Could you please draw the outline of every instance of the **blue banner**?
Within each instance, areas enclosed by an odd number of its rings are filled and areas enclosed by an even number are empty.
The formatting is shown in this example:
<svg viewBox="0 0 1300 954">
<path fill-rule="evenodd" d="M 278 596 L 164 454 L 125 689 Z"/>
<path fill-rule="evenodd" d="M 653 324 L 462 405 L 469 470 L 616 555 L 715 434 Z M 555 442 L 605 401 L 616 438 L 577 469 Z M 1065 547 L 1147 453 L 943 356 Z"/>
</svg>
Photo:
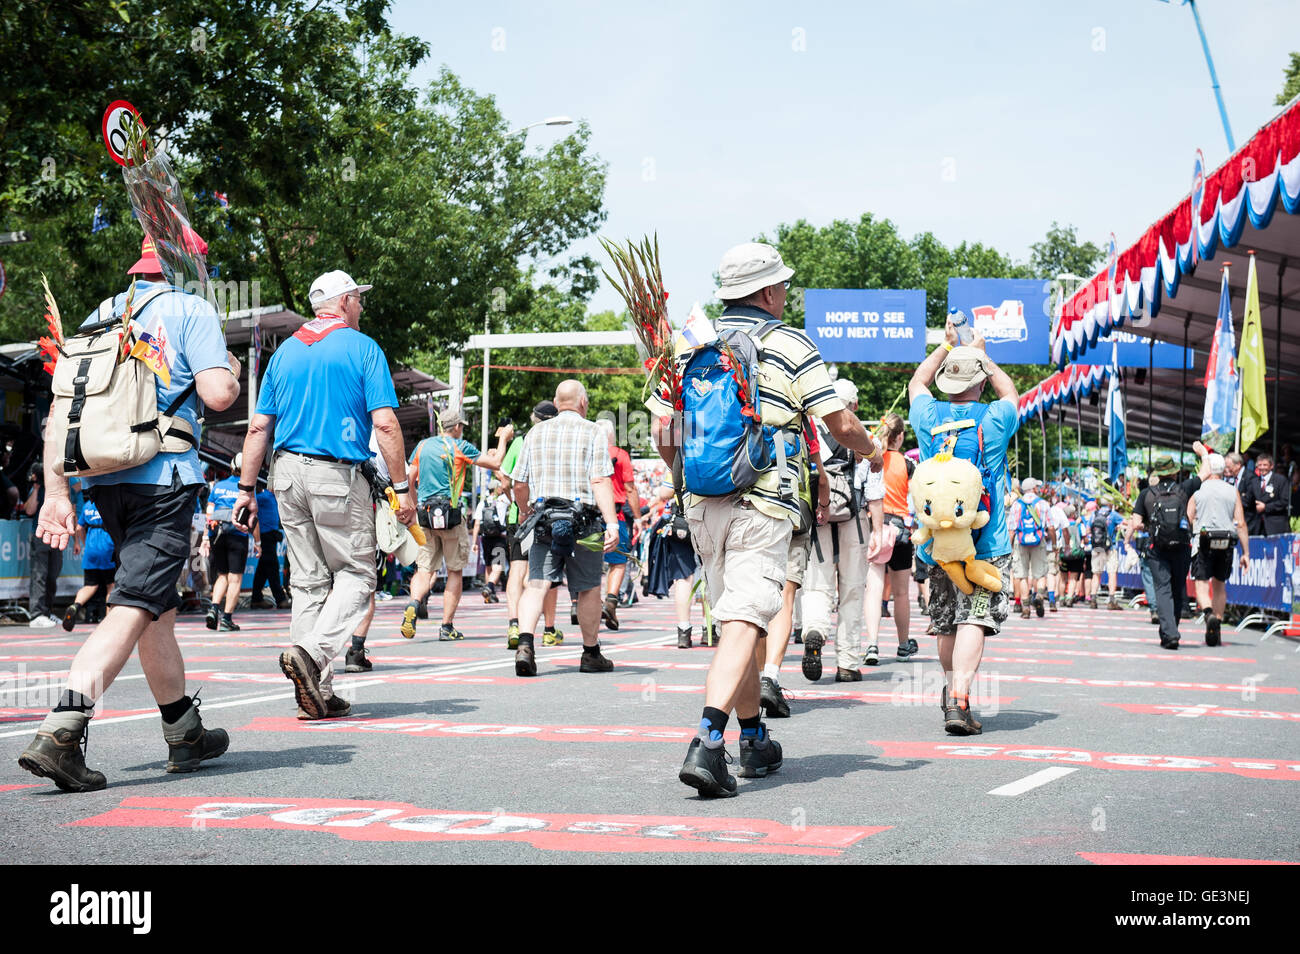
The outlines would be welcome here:
<svg viewBox="0 0 1300 954">
<path fill-rule="evenodd" d="M 1173 343 L 1156 341 L 1153 352 L 1150 348 L 1150 340 L 1127 331 L 1115 329 L 1108 335 L 1099 337 L 1096 347 L 1099 353 L 1102 348 L 1111 348 L 1113 341 L 1117 346 L 1118 366 L 1132 368 L 1182 369 L 1185 355 L 1187 368 L 1192 369 L 1195 363 L 1195 351 L 1190 348 L 1185 349 Z"/>
<path fill-rule="evenodd" d="M 806 289 L 804 294 L 805 330 L 826 361 L 859 363 L 876 362 L 916 364 L 925 359 L 926 307 L 924 290 L 890 290 Z"/>
<path fill-rule="evenodd" d="M 1296 585 L 1300 572 L 1296 562 L 1300 560 L 1300 535 L 1283 535 L 1270 537 L 1249 537 L 1249 568 L 1243 572 L 1237 560 L 1240 550 L 1234 549 L 1233 571 L 1226 585 L 1226 600 L 1230 604 L 1292 613 Z M 1142 590 L 1140 572 L 1126 572 L 1122 569 L 1117 575 L 1118 585 L 1125 589 Z M 1120 541 L 1120 568 L 1131 562 L 1127 547 Z M 1194 591 L 1189 581 L 1187 594 L 1194 599 Z"/>
<path fill-rule="evenodd" d="M 1049 364 L 1051 321 L 1049 309 L 1050 281 L 1043 279 L 1026 280 L 950 278 L 948 282 L 948 307 L 963 310 L 970 320 L 973 328 L 985 338 L 987 354 L 1000 364 Z"/>
</svg>

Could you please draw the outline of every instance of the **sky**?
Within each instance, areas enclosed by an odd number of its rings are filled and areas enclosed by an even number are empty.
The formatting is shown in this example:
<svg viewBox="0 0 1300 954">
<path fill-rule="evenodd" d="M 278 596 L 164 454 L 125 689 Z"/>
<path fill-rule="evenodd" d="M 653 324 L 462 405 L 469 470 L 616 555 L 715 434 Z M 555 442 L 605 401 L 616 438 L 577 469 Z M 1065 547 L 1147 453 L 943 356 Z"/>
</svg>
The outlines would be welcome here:
<svg viewBox="0 0 1300 954">
<path fill-rule="evenodd" d="M 803 218 L 817 226 L 867 213 L 892 220 L 905 238 L 930 230 L 947 244 L 979 240 L 1022 262 L 1054 221 L 1078 227 L 1080 238 L 1105 247 L 1112 230 L 1123 250 L 1189 192 L 1195 151 L 1200 147 L 1211 170 L 1227 159 L 1228 149 L 1191 9 L 1175 0 L 911 0 L 904 2 L 723 3 L 718 0 L 644 5 L 584 2 L 485 2 L 451 5 L 395 0 L 390 17 L 394 29 L 429 41 L 432 52 L 414 79 L 427 84 L 444 64 L 479 93 L 492 95 L 512 127 L 563 114 L 590 124 L 594 152 L 608 163 L 607 218 L 599 234 L 618 241 L 657 232 L 673 310 L 712 299 L 718 263 L 725 249 Z M 1199 0 L 1201 14 L 1237 147 L 1281 109 L 1274 105 L 1292 49 L 1300 51 L 1300 3 L 1295 0 Z M 529 131 L 529 147 L 543 149 L 573 129 L 543 127 Z M 592 301 L 593 310 L 622 306 L 615 292 L 605 283 Z M 604 262 L 594 237 L 574 247 Z"/>
</svg>

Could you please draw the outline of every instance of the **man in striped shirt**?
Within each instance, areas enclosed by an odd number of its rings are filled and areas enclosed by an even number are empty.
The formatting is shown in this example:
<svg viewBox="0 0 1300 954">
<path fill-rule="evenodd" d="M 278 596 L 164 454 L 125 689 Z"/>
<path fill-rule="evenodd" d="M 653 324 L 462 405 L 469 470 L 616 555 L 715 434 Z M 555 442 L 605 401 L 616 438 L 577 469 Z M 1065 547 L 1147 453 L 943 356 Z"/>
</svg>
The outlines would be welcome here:
<svg viewBox="0 0 1300 954">
<path fill-rule="evenodd" d="M 781 495 L 781 474 L 773 467 L 749 490 L 723 497 L 689 497 L 685 500 L 692 540 L 704 567 L 713 618 L 722 635 L 707 677 L 705 704 L 697 738 L 692 742 L 678 779 L 708 796 L 736 795 L 736 783 L 727 770 L 722 737 L 733 707 L 741 725 L 740 776 L 763 777 L 782 766 L 781 746 L 769 737 L 760 718 L 760 669 L 766 654 L 765 637 L 769 622 L 780 610 L 792 531 L 799 520 L 798 499 Z M 808 416 L 821 417 L 835 440 L 880 465 L 883 453 L 837 395 L 818 350 L 802 330 L 781 326 L 766 333 L 759 343 L 758 385 L 763 424 L 799 432 Z M 719 270 L 723 285 L 717 294 L 728 306 L 715 326 L 753 330 L 782 315 L 793 270 L 784 264 L 778 251 L 767 244 L 747 243 L 725 253 Z M 654 434 L 660 456 L 671 465 L 677 452 L 670 421 L 675 397 L 664 382 L 646 404 L 656 419 Z M 683 366 L 690 358 L 689 352 L 678 357 Z"/>
</svg>

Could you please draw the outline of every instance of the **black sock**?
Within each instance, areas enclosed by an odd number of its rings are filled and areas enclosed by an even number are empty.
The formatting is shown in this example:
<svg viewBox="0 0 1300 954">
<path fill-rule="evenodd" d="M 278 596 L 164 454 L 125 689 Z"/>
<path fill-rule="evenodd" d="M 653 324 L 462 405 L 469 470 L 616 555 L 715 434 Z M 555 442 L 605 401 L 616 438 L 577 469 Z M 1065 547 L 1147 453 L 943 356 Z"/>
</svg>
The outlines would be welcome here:
<svg viewBox="0 0 1300 954">
<path fill-rule="evenodd" d="M 520 633 L 519 638 L 519 645 L 522 649 L 525 645 L 531 648 L 534 644 L 534 633 Z"/>
<path fill-rule="evenodd" d="M 742 731 L 748 730 L 756 732 L 761 724 L 761 713 L 749 718 L 739 717 L 738 721 Z"/>
<path fill-rule="evenodd" d="M 351 648 L 354 653 L 360 653 L 364 648 L 366 636 L 361 636 L 353 635 L 351 638 Z"/>
<path fill-rule="evenodd" d="M 599 643 L 589 646 L 584 644 L 583 649 L 583 655 L 600 655 L 600 648 Z"/>
<path fill-rule="evenodd" d="M 188 711 L 192 704 L 192 699 L 188 696 L 184 696 L 175 702 L 160 705 L 159 708 L 163 721 L 170 724 L 174 724 Z"/>
<path fill-rule="evenodd" d="M 518 618 L 512 618 L 508 621 L 510 625 L 517 626 L 519 622 Z M 548 628 L 553 629 L 553 626 Z"/>
<path fill-rule="evenodd" d="M 552 625 L 546 625 L 544 628 L 544 633 L 555 633 L 555 627 L 552 623 Z"/>
<path fill-rule="evenodd" d="M 701 724 L 701 728 L 707 728 L 710 735 L 715 731 L 721 736 L 725 731 L 729 718 L 729 714 L 716 708 L 706 706 L 703 710 Z"/>
<path fill-rule="evenodd" d="M 57 712 L 64 711 L 72 711 L 87 712 L 93 709 L 94 701 L 80 693 L 65 689 L 62 693 L 56 706 L 53 711 Z"/>
</svg>

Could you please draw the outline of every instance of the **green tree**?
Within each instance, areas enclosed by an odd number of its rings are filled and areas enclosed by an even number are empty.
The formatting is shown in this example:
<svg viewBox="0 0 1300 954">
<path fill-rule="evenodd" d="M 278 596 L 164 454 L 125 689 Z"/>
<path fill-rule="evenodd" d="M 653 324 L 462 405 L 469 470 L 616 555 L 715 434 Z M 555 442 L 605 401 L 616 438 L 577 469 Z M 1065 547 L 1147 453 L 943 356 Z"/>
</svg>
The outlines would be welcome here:
<svg viewBox="0 0 1300 954">
<path fill-rule="evenodd" d="M 1072 225 L 1063 227 L 1054 221 L 1043 241 L 1031 244 L 1030 270 L 1037 276 L 1052 279 L 1064 273 L 1087 279 L 1094 276 L 1102 261 L 1104 253 L 1102 249 L 1090 242 L 1080 244 L 1077 237 L 1077 229 Z"/>
<path fill-rule="evenodd" d="M 1284 71 L 1284 84 L 1282 90 L 1275 99 L 1275 105 L 1284 106 L 1300 94 L 1300 53 L 1292 52 L 1290 56 L 1290 63 Z"/>
</svg>

